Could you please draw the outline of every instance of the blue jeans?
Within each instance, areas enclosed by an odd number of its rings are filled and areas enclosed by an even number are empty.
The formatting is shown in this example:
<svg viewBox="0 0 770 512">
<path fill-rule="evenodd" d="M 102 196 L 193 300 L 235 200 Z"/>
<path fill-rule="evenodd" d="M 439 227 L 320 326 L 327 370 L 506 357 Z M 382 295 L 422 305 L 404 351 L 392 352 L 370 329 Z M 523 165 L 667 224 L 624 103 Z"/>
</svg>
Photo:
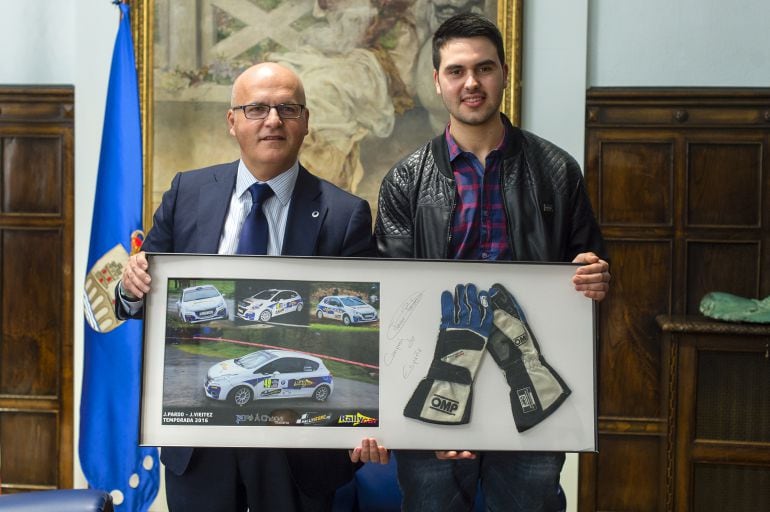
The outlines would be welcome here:
<svg viewBox="0 0 770 512">
<path fill-rule="evenodd" d="M 480 483 L 486 510 L 492 512 L 556 512 L 564 509 L 564 498 L 559 486 L 559 477 L 565 458 L 564 453 L 546 452 L 477 452 L 477 459 L 448 461 L 436 459 L 434 451 L 407 451 L 399 450 L 396 455 L 399 485 L 403 496 L 403 512 L 467 512 L 473 510 L 477 488 Z"/>
</svg>

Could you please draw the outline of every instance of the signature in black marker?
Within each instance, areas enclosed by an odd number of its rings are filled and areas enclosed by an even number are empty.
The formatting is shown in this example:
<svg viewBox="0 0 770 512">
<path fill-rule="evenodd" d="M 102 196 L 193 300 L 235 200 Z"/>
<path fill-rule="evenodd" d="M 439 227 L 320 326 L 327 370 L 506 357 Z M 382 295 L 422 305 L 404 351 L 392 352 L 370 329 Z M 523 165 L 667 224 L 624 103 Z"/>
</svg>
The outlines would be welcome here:
<svg viewBox="0 0 770 512">
<path fill-rule="evenodd" d="M 422 299 L 423 293 L 421 292 L 415 292 L 406 299 L 397 309 L 393 319 L 388 326 L 387 335 L 388 339 L 393 339 L 399 334 Z"/>
</svg>

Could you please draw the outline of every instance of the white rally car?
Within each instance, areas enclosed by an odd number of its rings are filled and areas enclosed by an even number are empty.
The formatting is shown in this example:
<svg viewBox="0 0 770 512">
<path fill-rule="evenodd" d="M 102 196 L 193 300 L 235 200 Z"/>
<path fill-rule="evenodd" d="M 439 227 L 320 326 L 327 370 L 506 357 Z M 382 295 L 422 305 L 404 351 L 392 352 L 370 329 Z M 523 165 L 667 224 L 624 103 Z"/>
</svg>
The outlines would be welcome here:
<svg viewBox="0 0 770 512">
<path fill-rule="evenodd" d="M 260 292 L 239 302 L 236 315 L 238 317 L 245 320 L 267 322 L 273 317 L 296 311 L 299 312 L 303 310 L 304 303 L 300 295 L 295 291 L 289 290 L 267 289 Z"/>
<path fill-rule="evenodd" d="M 326 401 L 333 393 L 333 377 L 320 358 L 303 353 L 277 349 L 268 349 L 254 352 L 238 358 L 226 360 L 211 366 L 207 373 L 204 385 L 206 397 L 217 400 L 228 400 L 237 406 L 244 406 L 254 399 L 303 398 L 310 397 L 318 401 Z"/>
<path fill-rule="evenodd" d="M 183 322 L 190 323 L 195 323 L 208 321 L 216 319 L 228 319 L 227 308 L 224 298 L 217 288 L 212 285 L 202 285 L 200 286 L 188 287 L 183 290 L 177 302 L 177 308 L 179 317 Z"/>
<path fill-rule="evenodd" d="M 345 295 L 325 296 L 319 303 L 316 310 L 316 315 L 318 319 L 329 318 L 340 321 L 347 325 L 378 321 L 378 314 L 374 307 L 368 304 L 358 297 Z"/>
</svg>

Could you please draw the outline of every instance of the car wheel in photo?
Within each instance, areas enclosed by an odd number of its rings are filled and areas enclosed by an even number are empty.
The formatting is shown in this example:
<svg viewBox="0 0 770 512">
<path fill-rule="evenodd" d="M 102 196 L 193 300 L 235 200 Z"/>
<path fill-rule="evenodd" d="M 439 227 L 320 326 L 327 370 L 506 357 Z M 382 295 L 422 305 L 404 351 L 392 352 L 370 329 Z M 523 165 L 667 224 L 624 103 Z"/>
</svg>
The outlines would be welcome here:
<svg viewBox="0 0 770 512">
<path fill-rule="evenodd" d="M 323 313 L 319 310 L 320 311 L 317 311 L 316 315 L 319 320 L 321 320 L 325 317 L 323 317 Z"/>
<path fill-rule="evenodd" d="M 331 393 L 330 388 L 325 385 L 321 385 L 314 391 L 313 395 L 313 399 L 321 402 L 326 401 L 329 397 Z"/>
<path fill-rule="evenodd" d="M 259 316 L 259 320 L 262 322 L 268 322 L 271 318 L 271 312 L 267 310 L 261 312 Z"/>
<path fill-rule="evenodd" d="M 342 320 L 344 325 L 348 326 L 351 325 L 351 320 L 349 316 L 348 315 L 344 315 Z"/>
<path fill-rule="evenodd" d="M 234 405 L 239 406 L 244 406 L 248 404 L 251 400 L 252 396 L 252 392 L 250 388 L 246 386 L 240 386 L 231 391 L 230 398 Z"/>
<path fill-rule="evenodd" d="M 298 311 L 296 312 L 301 312 L 303 308 L 303 303 L 299 303 L 296 309 Z"/>
</svg>

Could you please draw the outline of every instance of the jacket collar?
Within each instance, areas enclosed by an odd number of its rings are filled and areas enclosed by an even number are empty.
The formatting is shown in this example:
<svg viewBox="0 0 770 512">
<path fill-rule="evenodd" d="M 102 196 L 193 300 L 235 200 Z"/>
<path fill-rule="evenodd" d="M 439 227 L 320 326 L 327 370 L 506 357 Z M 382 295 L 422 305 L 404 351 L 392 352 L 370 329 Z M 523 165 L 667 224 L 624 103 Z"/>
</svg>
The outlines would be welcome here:
<svg viewBox="0 0 770 512">
<path fill-rule="evenodd" d="M 454 176 L 451 165 L 449 151 L 445 137 L 445 132 L 433 138 L 431 142 L 432 153 L 437 167 L 444 176 L 450 179 L 454 180 Z M 512 124 L 505 114 L 500 113 L 501 118 L 504 125 L 507 139 L 504 145 L 503 160 L 509 159 L 517 156 L 521 151 L 523 141 L 523 137 L 520 129 Z"/>
<path fill-rule="evenodd" d="M 283 242 L 282 255 L 308 256 L 316 254 L 317 241 L 321 227 L 327 214 L 328 208 L 322 201 L 321 181 L 307 171 L 301 164 L 300 166 L 288 214 L 286 230 Z"/>
<path fill-rule="evenodd" d="M 213 174 L 213 181 L 201 187 L 199 193 L 199 203 L 197 224 L 198 242 L 198 252 L 210 254 L 216 254 L 231 198 L 235 185 L 239 160 L 230 163 L 217 166 Z"/>
</svg>

